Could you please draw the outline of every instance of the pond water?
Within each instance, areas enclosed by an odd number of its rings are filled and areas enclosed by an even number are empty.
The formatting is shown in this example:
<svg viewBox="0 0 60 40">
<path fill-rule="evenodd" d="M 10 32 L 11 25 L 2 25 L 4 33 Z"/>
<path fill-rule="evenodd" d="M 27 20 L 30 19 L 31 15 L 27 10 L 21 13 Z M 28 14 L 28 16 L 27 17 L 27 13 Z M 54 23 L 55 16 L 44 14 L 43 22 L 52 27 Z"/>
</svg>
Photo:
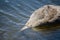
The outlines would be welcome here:
<svg viewBox="0 0 60 40">
<path fill-rule="evenodd" d="M 49 4 L 60 5 L 60 1 L 58 0 L 0 0 L 0 40 L 58 40 L 56 39 L 60 40 L 60 31 L 53 32 L 49 34 L 51 35 L 47 36 L 49 35 L 45 35 L 43 36 L 41 32 L 36 32 L 30 29 L 28 29 L 22 32 L 20 32 L 20 30 L 24 25 L 27 21 L 32 13 L 37 9 L 44 5 Z M 53 34 L 55 35 L 52 35 Z"/>
</svg>

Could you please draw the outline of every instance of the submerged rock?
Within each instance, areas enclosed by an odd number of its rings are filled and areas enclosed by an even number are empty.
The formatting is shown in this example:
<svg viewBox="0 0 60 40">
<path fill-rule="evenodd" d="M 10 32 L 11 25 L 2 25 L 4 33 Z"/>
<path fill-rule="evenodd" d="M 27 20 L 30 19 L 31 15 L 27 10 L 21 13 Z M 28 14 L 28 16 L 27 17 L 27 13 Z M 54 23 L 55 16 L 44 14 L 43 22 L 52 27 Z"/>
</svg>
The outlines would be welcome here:
<svg viewBox="0 0 60 40">
<path fill-rule="evenodd" d="M 46 5 L 42 7 L 33 12 L 33 13 L 30 17 L 30 18 L 25 25 L 21 30 L 22 31 L 28 28 L 32 28 L 38 30 L 49 30 L 49 31 L 51 30 L 55 30 L 60 29 L 60 6 L 52 5 Z"/>
</svg>

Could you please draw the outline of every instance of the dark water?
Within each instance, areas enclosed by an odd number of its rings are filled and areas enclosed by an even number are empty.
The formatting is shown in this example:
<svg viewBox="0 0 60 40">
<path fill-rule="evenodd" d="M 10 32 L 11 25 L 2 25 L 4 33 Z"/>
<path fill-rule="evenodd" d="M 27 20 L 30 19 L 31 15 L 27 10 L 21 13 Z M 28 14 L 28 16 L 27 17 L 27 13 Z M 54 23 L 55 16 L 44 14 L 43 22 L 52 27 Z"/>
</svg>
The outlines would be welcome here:
<svg viewBox="0 0 60 40">
<path fill-rule="evenodd" d="M 49 4 L 60 5 L 60 1 L 58 0 L 0 0 L 0 40 L 60 40 L 60 31 L 58 31 L 50 33 L 51 35 L 48 36 L 46 35 L 43 36 L 40 32 L 36 32 L 30 29 L 28 29 L 22 32 L 19 32 L 19 31 L 24 25 L 29 18 L 30 16 L 33 12 L 35 10 L 39 8 L 44 5 Z"/>
</svg>

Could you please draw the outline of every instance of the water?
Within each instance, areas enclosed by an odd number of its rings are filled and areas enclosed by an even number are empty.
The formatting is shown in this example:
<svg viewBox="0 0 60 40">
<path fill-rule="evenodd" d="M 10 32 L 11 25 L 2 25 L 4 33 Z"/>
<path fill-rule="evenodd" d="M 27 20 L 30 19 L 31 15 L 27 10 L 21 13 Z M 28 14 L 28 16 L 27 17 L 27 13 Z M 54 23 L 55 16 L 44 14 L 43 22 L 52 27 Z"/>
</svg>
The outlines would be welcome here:
<svg viewBox="0 0 60 40">
<path fill-rule="evenodd" d="M 58 37 L 60 37 L 59 34 L 60 36 L 59 32 L 60 34 L 59 30 L 57 33 L 56 31 L 56 34 L 52 33 L 55 34 L 51 36 L 55 36 L 56 36 L 57 35 L 56 39 L 55 38 L 55 37 L 54 38 L 50 36 L 48 36 L 52 38 L 51 39 L 50 39 L 47 37 L 46 38 L 41 36 L 40 33 L 41 35 L 41 33 L 33 31 L 34 30 L 28 29 L 22 32 L 19 32 L 19 31 L 24 25 L 26 23 L 30 16 L 33 12 L 35 10 L 39 8 L 44 5 L 49 4 L 60 5 L 60 1 L 58 0 L 57 1 L 53 0 L 0 0 L 0 40 L 49 40 L 53 39 L 51 40 L 55 40 L 57 39 L 58 38 L 58 40 L 60 39 Z"/>
</svg>

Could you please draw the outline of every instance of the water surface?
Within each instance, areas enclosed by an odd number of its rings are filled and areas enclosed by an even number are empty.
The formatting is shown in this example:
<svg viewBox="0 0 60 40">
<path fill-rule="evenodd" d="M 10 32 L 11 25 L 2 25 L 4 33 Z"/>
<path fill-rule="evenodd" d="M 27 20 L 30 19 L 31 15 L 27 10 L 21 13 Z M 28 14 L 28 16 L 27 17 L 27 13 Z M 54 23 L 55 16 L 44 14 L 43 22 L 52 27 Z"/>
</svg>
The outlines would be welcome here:
<svg viewBox="0 0 60 40">
<path fill-rule="evenodd" d="M 54 1 L 50 0 L 0 0 L 0 40 L 47 40 L 47 36 L 46 38 L 42 38 L 42 37 L 39 32 L 36 32 L 30 29 L 28 29 L 22 32 L 19 32 L 19 31 L 24 25 L 27 21 L 32 13 L 37 9 L 44 5 L 49 4 L 60 5 L 60 1 L 58 0 L 56 1 L 52 0 Z M 59 33 L 60 33 L 59 31 L 58 34 Z M 56 36 L 56 35 L 55 34 L 55 36 Z M 54 38 L 53 37 L 53 39 L 54 39 Z M 59 34 L 59 35 L 60 35 L 60 34 Z"/>
</svg>

